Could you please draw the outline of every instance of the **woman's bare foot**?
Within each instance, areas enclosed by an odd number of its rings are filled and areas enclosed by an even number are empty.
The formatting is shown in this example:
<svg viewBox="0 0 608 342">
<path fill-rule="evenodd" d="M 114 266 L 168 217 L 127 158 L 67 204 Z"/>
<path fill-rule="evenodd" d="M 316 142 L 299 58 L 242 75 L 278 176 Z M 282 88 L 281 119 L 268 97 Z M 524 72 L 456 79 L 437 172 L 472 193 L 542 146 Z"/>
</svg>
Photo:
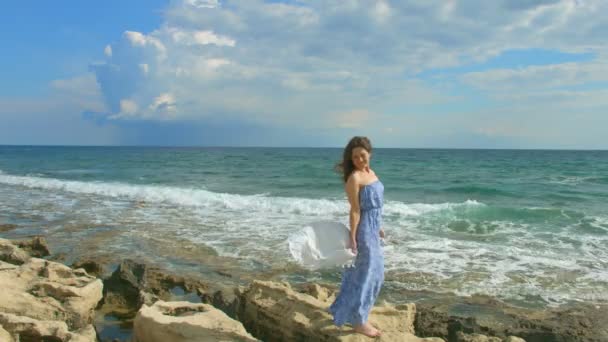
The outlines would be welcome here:
<svg viewBox="0 0 608 342">
<path fill-rule="evenodd" d="M 354 329 L 355 332 L 362 334 L 369 337 L 377 337 L 381 336 L 381 331 L 375 328 L 368 322 L 365 323 L 360 325 L 355 326 Z"/>
</svg>

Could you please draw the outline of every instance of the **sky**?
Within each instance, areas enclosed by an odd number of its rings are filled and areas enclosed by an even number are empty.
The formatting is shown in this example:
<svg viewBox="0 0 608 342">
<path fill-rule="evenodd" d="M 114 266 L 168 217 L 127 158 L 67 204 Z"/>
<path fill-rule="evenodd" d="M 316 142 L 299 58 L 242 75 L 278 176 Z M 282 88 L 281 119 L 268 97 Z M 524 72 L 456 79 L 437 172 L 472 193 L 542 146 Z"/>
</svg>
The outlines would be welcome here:
<svg viewBox="0 0 608 342">
<path fill-rule="evenodd" d="M 342 0 L 338 1 L 304 0 L 282 1 L 244 0 L 154 0 L 54 1 L 8 0 L 1 3 L 0 28 L 0 144 L 23 145 L 298 146 L 309 147 L 341 147 L 354 135 L 368 135 L 376 147 L 442 148 L 608 149 L 608 15 L 607 0 Z"/>
</svg>

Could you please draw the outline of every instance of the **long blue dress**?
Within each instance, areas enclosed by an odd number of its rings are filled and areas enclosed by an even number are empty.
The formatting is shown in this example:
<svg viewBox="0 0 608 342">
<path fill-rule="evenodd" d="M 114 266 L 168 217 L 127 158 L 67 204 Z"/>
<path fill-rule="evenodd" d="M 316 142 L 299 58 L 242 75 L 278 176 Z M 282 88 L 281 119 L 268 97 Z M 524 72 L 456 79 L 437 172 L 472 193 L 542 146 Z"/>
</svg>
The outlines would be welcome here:
<svg viewBox="0 0 608 342">
<path fill-rule="evenodd" d="M 329 309 L 334 318 L 334 323 L 338 326 L 348 323 L 354 326 L 365 323 L 379 293 L 384 280 L 384 262 L 379 234 L 382 223 L 382 211 L 384 187 L 381 182 L 378 180 L 361 188 L 359 196 L 361 214 L 356 237 L 358 251 L 353 267 L 346 268 L 343 275 L 340 291 L 336 299 Z"/>
</svg>

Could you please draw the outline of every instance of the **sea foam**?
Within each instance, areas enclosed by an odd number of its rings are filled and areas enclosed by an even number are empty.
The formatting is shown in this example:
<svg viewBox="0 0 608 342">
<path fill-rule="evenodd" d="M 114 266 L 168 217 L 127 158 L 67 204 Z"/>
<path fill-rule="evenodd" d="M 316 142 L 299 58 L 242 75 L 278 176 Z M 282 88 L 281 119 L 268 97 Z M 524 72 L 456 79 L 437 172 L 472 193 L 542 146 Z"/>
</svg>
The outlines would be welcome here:
<svg viewBox="0 0 608 342">
<path fill-rule="evenodd" d="M 149 185 L 138 185 L 115 182 L 94 182 L 72 181 L 53 178 L 9 175 L 0 171 L 0 183 L 10 185 L 30 188 L 125 199 L 141 202 L 166 203 L 181 206 L 187 206 L 220 209 L 231 211 L 253 210 L 283 214 L 292 214 L 331 217 L 346 215 L 348 208 L 347 199 L 317 199 L 290 197 L 269 196 L 264 194 L 256 195 L 245 195 L 214 192 L 202 189 Z M 479 207 L 485 204 L 472 200 L 468 200 L 462 203 L 439 203 L 435 204 L 415 203 L 409 204 L 397 201 L 386 201 L 384 209 L 385 214 L 403 217 L 423 215 L 427 213 L 466 207 Z"/>
</svg>

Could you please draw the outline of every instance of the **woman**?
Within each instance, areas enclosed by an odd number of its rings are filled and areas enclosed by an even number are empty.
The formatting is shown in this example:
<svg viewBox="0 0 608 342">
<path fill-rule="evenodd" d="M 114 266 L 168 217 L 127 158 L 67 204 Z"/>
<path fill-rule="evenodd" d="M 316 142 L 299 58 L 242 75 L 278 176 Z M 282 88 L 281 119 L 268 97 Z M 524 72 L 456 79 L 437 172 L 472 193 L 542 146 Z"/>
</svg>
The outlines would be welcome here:
<svg viewBox="0 0 608 342">
<path fill-rule="evenodd" d="M 381 226 L 381 217 L 384 187 L 370 166 L 370 161 L 372 149 L 369 139 L 365 137 L 353 137 L 345 148 L 342 161 L 336 168 L 342 173 L 345 184 L 345 189 L 350 205 L 350 239 L 351 249 L 357 254 L 353 268 L 347 268 L 344 272 L 340 291 L 336 299 L 329 309 L 334 317 L 334 322 L 338 327 L 348 322 L 353 326 L 355 331 L 370 337 L 380 336 L 381 332 L 368 322 L 368 315 L 380 291 L 384 278 L 384 263 L 380 239 L 384 237 L 384 232 Z"/>
</svg>

